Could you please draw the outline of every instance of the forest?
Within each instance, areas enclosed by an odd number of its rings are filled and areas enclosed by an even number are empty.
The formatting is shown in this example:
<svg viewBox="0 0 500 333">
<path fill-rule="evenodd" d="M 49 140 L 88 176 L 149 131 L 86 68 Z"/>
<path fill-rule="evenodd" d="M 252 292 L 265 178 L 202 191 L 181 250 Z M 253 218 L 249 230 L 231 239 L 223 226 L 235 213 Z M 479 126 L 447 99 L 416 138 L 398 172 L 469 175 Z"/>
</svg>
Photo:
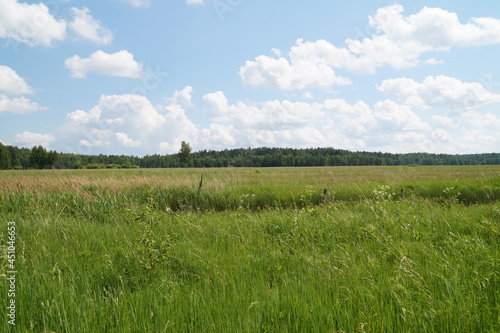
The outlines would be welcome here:
<svg viewBox="0 0 500 333">
<path fill-rule="evenodd" d="M 35 146 L 30 149 L 0 144 L 0 169 L 76 169 L 131 168 L 168 168 L 189 167 L 202 168 L 225 167 L 277 167 L 308 166 L 347 166 L 422 165 L 500 165 L 500 153 L 467 154 L 395 153 L 369 152 L 364 151 L 358 152 L 332 148 L 308 148 L 304 149 L 290 148 L 249 148 L 225 149 L 220 151 L 206 150 L 191 152 L 191 147 L 187 144 L 181 147 L 180 153 L 163 155 L 157 154 L 140 157 L 123 155 L 87 155 L 62 153 L 51 150 L 47 150 L 41 146 Z"/>
</svg>

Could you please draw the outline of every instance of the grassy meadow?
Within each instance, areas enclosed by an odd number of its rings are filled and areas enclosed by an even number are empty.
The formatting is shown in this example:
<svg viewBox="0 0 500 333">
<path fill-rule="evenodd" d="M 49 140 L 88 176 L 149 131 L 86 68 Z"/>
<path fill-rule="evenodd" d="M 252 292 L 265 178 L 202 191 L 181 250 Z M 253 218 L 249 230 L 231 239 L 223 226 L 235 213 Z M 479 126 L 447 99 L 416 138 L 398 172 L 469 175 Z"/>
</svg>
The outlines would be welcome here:
<svg viewBox="0 0 500 333">
<path fill-rule="evenodd" d="M 5 314 L 0 322 L 1 332 L 376 332 L 500 332 L 500 166 L 403 166 L 397 167 L 239 168 L 209 169 L 54 170 L 34 171 L 0 171 L 0 235 L 2 255 L 0 275 L 8 271 L 7 250 L 7 229 L 9 220 L 16 222 L 16 327 L 9 326 L 7 314 L 9 282 L 0 278 L 1 305 Z"/>
</svg>

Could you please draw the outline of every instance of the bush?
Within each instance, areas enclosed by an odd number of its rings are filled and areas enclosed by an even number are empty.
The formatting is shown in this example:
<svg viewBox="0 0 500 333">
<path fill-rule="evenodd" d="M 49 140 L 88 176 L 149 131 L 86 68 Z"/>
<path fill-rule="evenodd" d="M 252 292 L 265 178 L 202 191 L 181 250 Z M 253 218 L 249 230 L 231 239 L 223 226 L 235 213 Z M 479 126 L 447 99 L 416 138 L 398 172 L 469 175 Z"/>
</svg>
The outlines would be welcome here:
<svg viewBox="0 0 500 333">
<path fill-rule="evenodd" d="M 104 169 L 105 167 L 105 165 L 101 163 L 91 163 L 93 164 L 89 164 L 84 168 L 89 169 Z"/>
<path fill-rule="evenodd" d="M 109 169 L 121 169 L 122 167 L 121 165 L 117 164 L 110 164 L 106 165 L 106 168 Z"/>
</svg>

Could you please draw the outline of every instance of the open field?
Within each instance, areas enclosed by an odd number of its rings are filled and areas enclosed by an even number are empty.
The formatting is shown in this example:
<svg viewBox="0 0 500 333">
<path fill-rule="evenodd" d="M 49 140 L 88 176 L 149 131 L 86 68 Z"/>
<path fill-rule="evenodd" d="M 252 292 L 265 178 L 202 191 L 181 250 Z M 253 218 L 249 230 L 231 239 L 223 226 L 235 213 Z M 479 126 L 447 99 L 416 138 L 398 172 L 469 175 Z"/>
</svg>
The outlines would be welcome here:
<svg viewBox="0 0 500 333">
<path fill-rule="evenodd" d="M 18 332 L 406 332 L 499 332 L 500 326 L 500 166 L 487 166 L 414 167 L 251 168 L 201 169 L 0 171 L 0 207 L 2 252 L 7 253 L 7 222 L 16 221 L 16 327 Z M 0 279 L 3 310 L 8 306 L 8 281 Z M 0 331 L 9 331 L 8 316 L 3 315 Z M 2 273 L 8 271 L 7 255 L 2 255 Z"/>
</svg>

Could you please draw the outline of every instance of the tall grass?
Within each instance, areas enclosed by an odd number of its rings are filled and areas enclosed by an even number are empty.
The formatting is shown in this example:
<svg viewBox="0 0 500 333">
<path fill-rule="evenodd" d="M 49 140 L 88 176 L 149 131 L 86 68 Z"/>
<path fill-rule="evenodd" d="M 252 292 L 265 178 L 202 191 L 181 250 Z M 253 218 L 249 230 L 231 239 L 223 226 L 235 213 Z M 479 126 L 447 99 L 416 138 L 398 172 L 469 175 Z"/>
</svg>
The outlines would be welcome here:
<svg viewBox="0 0 500 333">
<path fill-rule="evenodd" d="M 17 331 L 44 332 L 471 332 L 496 332 L 500 330 L 500 241 L 499 170 L 494 168 L 420 168 L 409 176 L 398 168 L 376 168 L 370 177 L 366 168 L 341 168 L 204 170 L 204 187 L 198 192 L 199 170 L 182 170 L 161 176 L 161 171 L 126 170 L 126 175 L 114 172 L 8 174 L 2 176 L 0 212 L 4 221 L 15 220 L 18 227 Z M 0 323 L 0 330 L 7 332 L 9 328 L 6 319 Z M 5 294 L 7 281 L 0 279 L 0 291 Z M 334 171 L 344 175 L 328 183 Z M 2 308 L 6 308 L 7 297 L 2 297 Z"/>
<path fill-rule="evenodd" d="M 63 214 L 81 214 L 93 216 L 100 212 L 106 216 L 110 208 L 143 203 L 145 192 L 152 190 L 161 209 L 207 211 L 221 211 L 242 208 L 250 209 L 287 208 L 303 207 L 307 204 L 344 201 L 356 201 L 375 198 L 373 189 L 382 184 L 389 187 L 394 194 L 394 199 L 414 197 L 440 201 L 454 199 L 465 204 L 497 202 L 500 198 L 500 169 L 496 166 L 464 166 L 460 167 L 377 167 L 325 168 L 222 169 L 126 170 L 68 170 L 60 171 L 2 172 L 0 179 L 0 195 L 4 203 L 3 207 L 9 211 L 18 211 L 24 207 L 28 211 L 34 207 L 38 209 L 62 209 Z M 204 184 L 200 192 L 199 185 L 200 174 L 204 174 Z"/>
</svg>

